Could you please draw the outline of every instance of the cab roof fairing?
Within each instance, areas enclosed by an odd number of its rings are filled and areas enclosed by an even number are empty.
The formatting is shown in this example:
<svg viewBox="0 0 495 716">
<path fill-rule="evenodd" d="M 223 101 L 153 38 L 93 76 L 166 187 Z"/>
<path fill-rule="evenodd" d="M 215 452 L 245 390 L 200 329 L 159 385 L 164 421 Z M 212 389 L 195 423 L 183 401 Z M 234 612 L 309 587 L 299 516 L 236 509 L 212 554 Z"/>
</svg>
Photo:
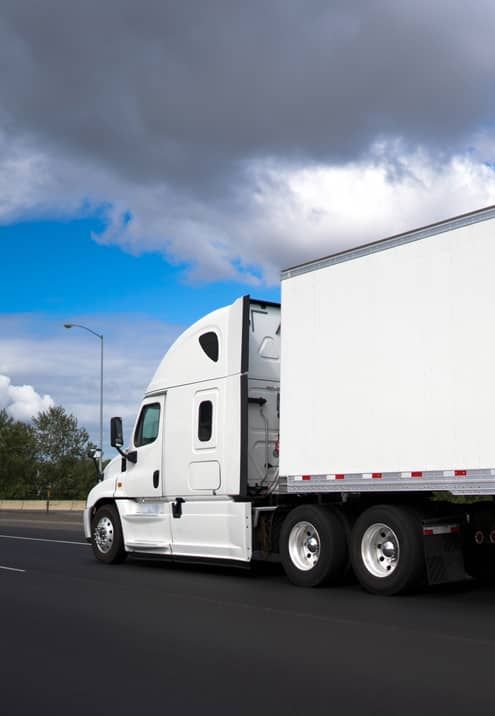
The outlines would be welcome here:
<svg viewBox="0 0 495 716">
<path fill-rule="evenodd" d="M 243 315 L 243 298 L 239 298 L 233 304 L 216 310 L 199 319 L 179 336 L 165 354 L 146 390 L 146 395 L 163 391 L 171 387 L 216 379 L 241 372 L 242 333 Z M 207 356 L 199 342 L 199 336 L 210 331 L 216 332 L 219 340 L 219 356 L 216 362 Z"/>
</svg>

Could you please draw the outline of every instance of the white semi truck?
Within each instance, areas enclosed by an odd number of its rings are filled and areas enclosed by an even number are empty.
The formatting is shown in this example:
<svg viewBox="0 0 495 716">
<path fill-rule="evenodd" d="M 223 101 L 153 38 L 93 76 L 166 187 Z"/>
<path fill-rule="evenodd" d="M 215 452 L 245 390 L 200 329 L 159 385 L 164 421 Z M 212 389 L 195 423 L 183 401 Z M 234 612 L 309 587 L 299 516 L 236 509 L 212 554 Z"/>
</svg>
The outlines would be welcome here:
<svg viewBox="0 0 495 716">
<path fill-rule="evenodd" d="M 111 419 L 112 445 L 122 453 L 105 468 L 104 479 L 90 491 L 84 518 L 85 532 L 99 561 L 116 564 L 132 553 L 181 560 L 209 560 L 246 566 L 256 560 L 280 561 L 291 583 L 303 586 L 339 583 L 353 573 L 366 591 L 392 595 L 425 585 L 473 577 L 489 578 L 495 574 L 495 328 L 495 206 L 282 271 L 282 305 L 246 297 L 209 314 L 185 331 L 166 353 L 145 393 L 128 448 L 124 450 L 121 418 Z"/>
</svg>

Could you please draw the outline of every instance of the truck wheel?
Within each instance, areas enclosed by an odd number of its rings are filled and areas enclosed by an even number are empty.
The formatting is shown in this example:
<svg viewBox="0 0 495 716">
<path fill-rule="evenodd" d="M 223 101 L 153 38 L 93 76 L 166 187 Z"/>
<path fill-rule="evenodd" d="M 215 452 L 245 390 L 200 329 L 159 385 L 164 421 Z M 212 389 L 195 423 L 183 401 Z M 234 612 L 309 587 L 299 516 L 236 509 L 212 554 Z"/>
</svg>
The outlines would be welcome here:
<svg viewBox="0 0 495 716">
<path fill-rule="evenodd" d="M 351 561 L 355 575 L 362 587 L 372 594 L 393 595 L 405 592 L 418 587 L 425 582 L 425 564 L 421 518 L 410 508 L 383 505 L 369 508 L 358 518 L 354 526 L 351 538 Z"/>
<path fill-rule="evenodd" d="M 92 519 L 91 536 L 91 542 L 94 554 L 98 560 L 108 564 L 112 563 L 115 564 L 124 561 L 127 555 L 124 546 L 120 519 L 116 508 L 112 505 L 104 505 L 98 509 Z"/>
<path fill-rule="evenodd" d="M 495 583 L 495 511 L 493 503 L 481 503 L 471 507 L 470 514 L 470 520 L 465 533 L 465 542 L 464 555 L 466 572 L 473 578 L 486 583 Z"/>
<path fill-rule="evenodd" d="M 287 516 L 282 526 L 280 536 L 280 553 L 281 561 L 288 579 L 296 586 L 315 587 L 325 583 L 337 583 L 344 575 L 347 563 L 347 543 L 344 526 L 341 518 L 337 512 L 331 508 L 309 505 L 302 505 L 293 509 Z"/>
</svg>

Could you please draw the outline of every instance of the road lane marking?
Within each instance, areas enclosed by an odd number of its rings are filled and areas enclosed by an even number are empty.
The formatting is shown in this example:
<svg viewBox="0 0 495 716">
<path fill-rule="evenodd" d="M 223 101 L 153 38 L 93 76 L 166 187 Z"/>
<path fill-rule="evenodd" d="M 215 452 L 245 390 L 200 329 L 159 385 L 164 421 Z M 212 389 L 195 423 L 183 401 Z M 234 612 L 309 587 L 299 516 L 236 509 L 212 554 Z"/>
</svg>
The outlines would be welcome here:
<svg viewBox="0 0 495 716">
<path fill-rule="evenodd" d="M 13 539 L 31 541 L 51 542 L 56 543 L 69 544 L 76 545 L 91 546 L 86 542 L 81 542 L 61 540 L 52 539 L 44 538 L 37 538 L 16 536 L 10 535 L 0 534 L 0 538 Z"/>
<path fill-rule="evenodd" d="M 0 569 L 10 571 L 24 573 L 27 571 L 23 569 L 9 567 L 0 565 Z"/>
</svg>

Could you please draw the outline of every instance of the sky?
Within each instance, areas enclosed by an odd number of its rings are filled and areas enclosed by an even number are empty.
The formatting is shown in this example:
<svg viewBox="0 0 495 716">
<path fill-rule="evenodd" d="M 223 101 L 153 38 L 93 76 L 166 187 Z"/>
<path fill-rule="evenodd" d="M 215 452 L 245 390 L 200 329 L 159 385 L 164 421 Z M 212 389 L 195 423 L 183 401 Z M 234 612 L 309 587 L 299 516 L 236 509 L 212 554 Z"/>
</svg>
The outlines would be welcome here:
<svg viewBox="0 0 495 716">
<path fill-rule="evenodd" d="M 68 3 L 63 0 L 1 0 L 0 17 L 0 403 L 14 418 L 26 420 L 53 404 L 61 404 L 87 427 L 96 442 L 98 431 L 98 340 L 83 330 L 64 330 L 65 322 L 81 323 L 105 335 L 105 452 L 109 453 L 107 424 L 110 415 L 122 415 L 128 434 L 140 399 L 161 356 L 181 330 L 208 311 L 227 304 L 243 293 L 277 301 L 281 268 L 495 203 L 495 6 L 492 1 L 354 0 L 211 0 L 111 0 Z"/>
</svg>

